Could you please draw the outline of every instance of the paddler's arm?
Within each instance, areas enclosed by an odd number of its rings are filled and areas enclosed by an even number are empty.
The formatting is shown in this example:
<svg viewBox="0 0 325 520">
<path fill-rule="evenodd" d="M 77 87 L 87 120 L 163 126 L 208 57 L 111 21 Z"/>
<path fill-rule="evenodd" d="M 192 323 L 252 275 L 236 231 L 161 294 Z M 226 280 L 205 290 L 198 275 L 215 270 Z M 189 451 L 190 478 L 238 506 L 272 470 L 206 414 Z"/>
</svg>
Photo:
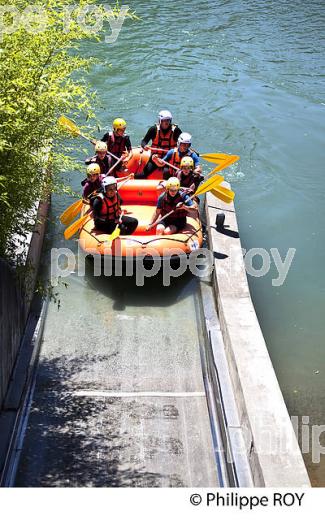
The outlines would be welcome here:
<svg viewBox="0 0 325 520">
<path fill-rule="evenodd" d="M 151 126 L 153 127 L 150 127 L 141 142 L 141 148 L 145 150 L 148 149 L 148 146 L 147 146 L 150 140 L 152 141 L 155 137 L 157 132 L 157 127 L 155 126 Z"/>
<path fill-rule="evenodd" d="M 101 199 L 97 197 L 94 201 L 92 206 L 94 219 L 101 222 L 106 222 L 105 218 L 101 217 L 101 211 L 102 205 L 103 203 Z"/>
<path fill-rule="evenodd" d="M 109 132 L 106 132 L 103 136 L 101 140 L 102 142 L 106 142 L 107 144 L 109 137 Z"/>
<path fill-rule="evenodd" d="M 149 230 L 151 225 L 154 224 L 159 217 L 161 213 L 161 209 L 160 208 L 156 208 L 155 212 L 151 220 L 146 229 L 147 231 Z"/>
<path fill-rule="evenodd" d="M 157 156 L 156 154 L 152 155 L 152 160 L 157 166 L 162 167 L 164 166 L 165 162 L 169 162 L 173 154 L 173 150 L 169 150 L 165 156 L 162 159 Z"/>
<path fill-rule="evenodd" d="M 126 150 L 122 153 L 123 161 L 127 161 L 131 159 L 133 155 L 131 142 L 129 136 L 127 136 L 126 139 L 125 144 Z"/>
<path fill-rule="evenodd" d="M 183 202 L 178 203 L 176 207 L 178 209 L 186 209 L 184 210 L 189 211 L 192 209 L 198 209 L 198 206 L 196 202 L 192 199 L 186 194 L 184 193 L 182 194 Z"/>
<path fill-rule="evenodd" d="M 134 173 L 131 173 L 127 175 L 126 176 L 117 178 L 117 183 L 119 183 L 119 182 L 134 178 Z M 119 186 L 118 187 L 119 189 Z"/>
<path fill-rule="evenodd" d="M 198 155 L 194 152 L 193 152 L 192 156 L 194 163 L 194 173 L 197 175 L 201 175 L 202 173 L 202 168 L 200 164 L 200 160 Z"/>
<path fill-rule="evenodd" d="M 193 191 L 195 192 L 201 183 L 204 179 L 204 176 L 201 174 L 197 175 L 196 173 L 195 176 L 195 177 L 193 185 L 194 185 L 194 189 Z"/>
</svg>

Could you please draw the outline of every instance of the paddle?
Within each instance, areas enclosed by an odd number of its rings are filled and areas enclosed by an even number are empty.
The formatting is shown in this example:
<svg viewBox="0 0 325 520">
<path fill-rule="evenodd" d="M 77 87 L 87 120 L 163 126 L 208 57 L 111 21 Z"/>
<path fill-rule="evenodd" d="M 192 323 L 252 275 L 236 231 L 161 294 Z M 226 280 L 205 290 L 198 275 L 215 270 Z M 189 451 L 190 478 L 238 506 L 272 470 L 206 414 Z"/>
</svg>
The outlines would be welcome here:
<svg viewBox="0 0 325 520">
<path fill-rule="evenodd" d="M 180 168 L 178 168 L 175 166 L 160 158 L 160 162 L 161 160 L 165 166 L 166 165 L 171 168 L 177 171 L 178 173 L 180 170 Z"/>
<path fill-rule="evenodd" d="M 147 146 L 148 149 L 155 152 L 164 152 L 165 154 L 169 151 L 164 149 L 158 148 Z"/>
<path fill-rule="evenodd" d="M 88 211 L 84 216 L 81 217 L 70 226 L 64 231 L 64 237 L 68 240 L 81 228 L 89 215 Z M 132 173 L 124 179 L 121 183 L 117 185 L 117 189 L 119 189 L 135 175 Z"/>
<path fill-rule="evenodd" d="M 65 116 L 61 115 L 58 120 L 59 124 L 75 137 L 79 136 L 90 142 L 91 144 L 95 145 L 97 141 L 89 137 L 88 137 L 82 133 L 76 124 Z M 120 159 L 115 155 L 108 151 L 107 150 L 107 154 L 118 160 Z"/>
<path fill-rule="evenodd" d="M 213 174 L 226 168 L 230 165 L 237 161 L 239 158 L 239 156 L 233 156 L 229 155 L 227 160 L 225 160 L 214 169 L 208 174 L 208 177 L 211 177 Z"/>
<path fill-rule="evenodd" d="M 214 188 L 218 186 L 224 179 L 222 176 L 216 175 L 216 178 L 212 178 L 208 179 L 200 185 L 196 191 L 190 198 L 190 200 L 197 196 L 212 190 Z M 164 216 L 159 218 L 153 223 L 148 226 L 147 229 L 148 230 L 152 229 L 154 227 L 167 217 L 176 211 L 176 207 L 175 209 L 169 212 L 165 215 Z"/>
<path fill-rule="evenodd" d="M 87 203 L 88 202 L 83 199 L 79 199 L 79 200 L 75 202 L 64 211 L 59 218 L 60 218 L 61 223 L 64 225 L 68 225 L 77 215 L 81 210 L 82 206 L 82 205 Z M 133 173 L 123 178 L 117 179 L 117 183 L 121 182 L 117 186 L 118 189 L 127 181 L 132 178 L 133 178 L 134 174 Z M 111 170 L 110 169 L 107 175 L 109 174 Z"/>
<path fill-rule="evenodd" d="M 107 176 L 111 175 L 110 174 L 118 165 L 119 164 L 122 162 L 123 158 L 124 157 L 120 157 L 116 163 L 110 168 L 106 175 Z"/>
<path fill-rule="evenodd" d="M 218 187 L 212 189 L 211 192 L 214 196 L 226 203 L 229 204 L 234 200 L 235 194 L 233 191 L 225 187 L 220 186 L 216 186 Z"/>
<path fill-rule="evenodd" d="M 73 237 L 72 236 L 76 234 L 81 227 L 83 226 L 87 219 L 87 218 L 92 214 L 88 212 L 87 213 L 79 218 L 64 231 L 64 236 L 66 240 L 68 240 Z"/>
<path fill-rule="evenodd" d="M 235 155 L 231 155 L 222 153 L 207 153 L 205 154 L 200 154 L 199 156 L 205 160 L 216 164 L 220 163 L 227 163 L 227 165 L 231 164 L 236 161 L 240 159 L 240 157 Z M 168 153 L 166 150 L 160 148 L 148 147 L 151 151 L 162 152 Z M 231 159 L 233 159 L 229 163 L 227 161 Z"/>
<path fill-rule="evenodd" d="M 63 225 L 67 225 L 78 215 L 81 210 L 83 203 L 83 199 L 81 199 L 76 201 L 65 210 L 60 216 L 60 220 Z"/>
<path fill-rule="evenodd" d="M 60 126 L 67 130 L 73 137 L 76 137 L 81 136 L 81 137 L 95 145 L 97 141 L 93 139 L 84 135 L 78 127 L 74 122 L 63 115 L 61 115 L 58 120 Z"/>
<path fill-rule="evenodd" d="M 233 155 L 221 153 L 206 153 L 199 156 L 209 162 L 215 163 L 226 162 L 231 158 L 233 158 L 233 162 L 234 162 L 240 159 L 240 157 L 236 155 Z"/>
<path fill-rule="evenodd" d="M 198 187 L 196 191 L 192 197 L 200 195 L 208 191 L 213 187 L 217 186 L 223 182 L 224 181 L 224 177 L 219 175 L 215 175 L 215 176 L 210 178 L 206 180 Z"/>
<path fill-rule="evenodd" d="M 210 162 L 221 163 L 207 175 L 207 177 L 211 177 L 215 173 L 224 169 L 235 162 L 239 159 L 239 156 L 223 154 L 209 154 L 209 157 L 215 156 L 215 160 L 210 159 Z M 180 169 L 162 159 L 159 159 L 166 165 L 167 165 L 172 168 L 178 172 L 180 171 Z M 205 154 L 201 156 L 203 158 Z M 217 162 L 217 158 L 218 156 L 218 160 Z"/>
<path fill-rule="evenodd" d="M 114 240 L 119 237 L 121 232 L 120 227 L 120 226 L 122 222 L 122 218 L 125 212 L 123 211 L 122 211 L 117 224 L 114 230 L 105 242 L 105 245 L 110 248 Z"/>
</svg>

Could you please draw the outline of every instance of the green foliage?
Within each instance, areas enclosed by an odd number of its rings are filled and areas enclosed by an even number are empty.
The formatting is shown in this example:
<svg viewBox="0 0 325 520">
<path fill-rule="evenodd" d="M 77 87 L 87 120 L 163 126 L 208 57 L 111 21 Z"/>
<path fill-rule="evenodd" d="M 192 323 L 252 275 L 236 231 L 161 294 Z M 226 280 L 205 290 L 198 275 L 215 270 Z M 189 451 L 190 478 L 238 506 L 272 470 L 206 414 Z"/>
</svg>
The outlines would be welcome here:
<svg viewBox="0 0 325 520">
<path fill-rule="evenodd" d="M 45 30 L 36 34 L 31 34 L 21 27 L 11 34 L 3 34 L 0 46 L 0 241 L 0 256 L 10 256 L 14 247 L 12 240 L 13 234 L 22 234 L 31 227 L 29 213 L 35 202 L 42 196 L 45 184 L 50 190 L 58 186 L 59 172 L 75 168 L 71 152 L 71 144 L 67 147 L 67 136 L 57 123 L 57 119 L 62 113 L 79 121 L 95 121 L 94 109 L 96 98 L 86 81 L 87 73 L 96 60 L 83 58 L 78 52 L 79 44 L 87 39 L 99 39 L 99 35 L 85 33 L 84 29 L 75 23 L 71 24 L 69 33 L 64 31 L 64 8 L 75 3 L 71 0 L 55 0 L 39 1 L 35 0 L 32 5 L 46 6 L 47 22 Z M 23 0 L 0 0 L 0 6 L 11 5 L 18 8 L 21 13 L 30 3 Z M 80 7 L 94 3 L 94 0 L 88 0 L 77 3 Z M 76 139 L 73 143 L 74 152 L 77 145 L 81 147 L 85 144 Z M 52 173 L 45 177 L 45 168 Z M 118 4 L 113 12 L 118 15 Z"/>
</svg>

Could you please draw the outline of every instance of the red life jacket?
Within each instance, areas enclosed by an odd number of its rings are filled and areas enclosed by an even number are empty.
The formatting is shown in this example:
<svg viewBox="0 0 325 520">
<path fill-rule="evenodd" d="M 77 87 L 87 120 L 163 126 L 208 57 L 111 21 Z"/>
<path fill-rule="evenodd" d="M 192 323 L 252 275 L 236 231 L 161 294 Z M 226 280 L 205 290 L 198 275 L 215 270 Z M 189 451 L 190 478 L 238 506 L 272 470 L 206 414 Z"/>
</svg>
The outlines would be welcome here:
<svg viewBox="0 0 325 520">
<path fill-rule="evenodd" d="M 102 204 L 100 213 L 100 217 L 108 220 L 117 222 L 121 213 L 121 206 L 120 208 L 121 201 L 120 196 L 116 193 L 113 198 L 109 198 L 101 192 L 98 196 L 102 201 Z"/>
<path fill-rule="evenodd" d="M 126 149 L 126 140 L 127 136 L 126 135 L 120 136 L 116 136 L 113 132 L 109 132 L 109 136 L 107 141 L 107 145 L 108 151 L 120 158 L 122 154 Z"/>
<path fill-rule="evenodd" d="M 171 149 L 176 146 L 177 142 L 174 138 L 174 131 L 177 125 L 172 125 L 166 133 L 162 131 L 159 124 L 156 124 L 157 130 L 155 138 L 152 141 L 152 148 L 159 148 L 163 149 L 167 153 Z M 162 157 L 166 154 L 163 152 L 158 152 L 154 151 L 159 157 Z"/>
<path fill-rule="evenodd" d="M 161 216 L 165 215 L 176 208 L 176 205 L 180 202 L 184 202 L 184 201 L 179 191 L 175 196 L 176 197 L 171 197 L 167 191 L 162 198 L 161 209 Z M 186 210 L 182 209 L 178 209 L 168 218 L 172 219 L 176 219 L 186 217 L 187 213 Z"/>
<path fill-rule="evenodd" d="M 173 153 L 173 154 L 169 162 L 173 165 L 177 167 L 178 168 L 180 168 L 180 165 L 182 157 L 180 155 L 177 147 L 175 147 Z"/>
</svg>

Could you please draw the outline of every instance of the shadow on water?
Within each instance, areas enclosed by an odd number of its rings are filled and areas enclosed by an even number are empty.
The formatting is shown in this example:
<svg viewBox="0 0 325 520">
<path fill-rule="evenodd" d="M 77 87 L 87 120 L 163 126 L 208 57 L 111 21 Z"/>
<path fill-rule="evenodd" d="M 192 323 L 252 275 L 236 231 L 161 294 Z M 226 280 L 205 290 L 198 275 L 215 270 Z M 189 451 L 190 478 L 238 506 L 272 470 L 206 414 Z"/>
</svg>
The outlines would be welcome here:
<svg viewBox="0 0 325 520">
<path fill-rule="evenodd" d="M 136 403 L 117 398 L 96 398 L 74 395 L 80 387 L 76 381 L 81 371 L 90 370 L 100 361 L 111 362 L 115 354 L 94 356 L 86 354 L 72 359 L 64 356 L 42 361 L 39 367 L 38 381 L 30 416 L 25 442 L 15 483 L 16 487 L 154 487 L 165 485 L 176 487 L 184 485 L 177 475 L 167 475 L 144 471 L 143 466 L 138 458 L 140 438 L 136 442 L 129 427 L 127 431 L 122 421 L 123 416 L 137 413 Z M 81 387 L 85 389 L 84 382 Z"/>
<path fill-rule="evenodd" d="M 127 304 L 131 306 L 144 307 L 166 307 L 181 301 L 195 293 L 197 289 L 197 279 L 189 270 L 179 276 L 171 277 L 169 285 L 166 285 L 166 279 L 164 282 L 164 275 L 162 269 L 152 278 L 145 278 L 143 286 L 140 286 L 136 275 L 130 276 L 122 275 L 124 276 L 94 276 L 94 263 L 90 260 L 86 262 L 85 279 L 90 287 L 113 300 L 115 310 L 123 310 Z"/>
</svg>

